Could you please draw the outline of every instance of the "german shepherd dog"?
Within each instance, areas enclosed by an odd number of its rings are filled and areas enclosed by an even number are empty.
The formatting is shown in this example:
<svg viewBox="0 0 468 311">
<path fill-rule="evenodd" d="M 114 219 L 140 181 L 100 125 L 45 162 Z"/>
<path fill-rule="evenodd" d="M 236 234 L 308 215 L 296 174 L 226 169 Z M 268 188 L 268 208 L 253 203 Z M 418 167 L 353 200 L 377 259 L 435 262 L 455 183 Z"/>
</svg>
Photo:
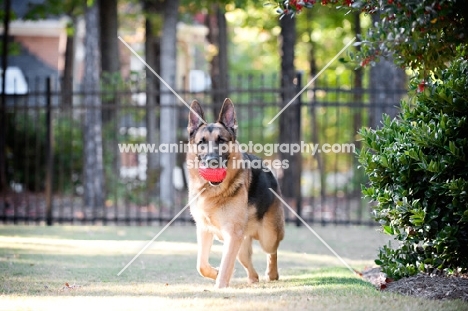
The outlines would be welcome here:
<svg viewBox="0 0 468 311">
<path fill-rule="evenodd" d="M 280 201 L 269 189 L 273 189 L 276 193 L 280 193 L 279 185 L 271 171 L 267 169 L 253 168 L 248 164 L 262 160 L 250 154 L 241 153 L 238 148 L 236 115 L 233 104 L 230 99 L 225 99 L 217 123 L 205 123 L 203 110 L 196 100 L 192 101 L 188 124 L 189 140 L 189 150 L 187 154 L 187 161 L 189 172 L 189 201 L 199 195 L 189 208 L 196 223 L 198 248 L 197 263 L 197 270 L 204 277 L 216 280 L 215 287 L 220 288 L 228 287 L 233 272 L 236 257 L 246 270 L 249 283 L 259 282 L 259 277 L 252 263 L 252 239 L 258 240 L 262 248 L 267 254 L 266 280 L 278 280 L 277 251 L 280 242 L 284 236 L 284 212 Z M 226 168 L 226 177 L 220 182 L 209 182 L 200 176 L 197 166 L 193 163 Z M 220 267 L 215 269 L 209 263 L 209 255 L 214 237 L 224 242 Z M 244 165 L 238 165 L 240 159 L 244 161 Z"/>
</svg>

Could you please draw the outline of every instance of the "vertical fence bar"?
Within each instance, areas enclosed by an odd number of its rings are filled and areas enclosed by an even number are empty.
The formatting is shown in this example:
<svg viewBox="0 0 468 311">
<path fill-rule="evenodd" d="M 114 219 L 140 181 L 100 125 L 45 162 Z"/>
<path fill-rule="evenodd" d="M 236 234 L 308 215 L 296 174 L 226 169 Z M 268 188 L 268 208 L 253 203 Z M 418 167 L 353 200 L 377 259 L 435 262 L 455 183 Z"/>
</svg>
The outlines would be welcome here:
<svg viewBox="0 0 468 311">
<path fill-rule="evenodd" d="M 297 186 L 300 189 L 295 189 L 297 214 L 302 217 L 302 195 L 301 182 L 299 182 Z M 302 94 L 298 96 L 296 106 L 297 104 L 297 108 L 293 107 L 296 105 L 293 105 L 292 109 L 296 109 L 297 111 L 296 115 L 298 119 L 297 119 L 299 131 L 299 135 L 300 135 L 302 111 Z M 302 72 L 296 72 L 296 95 L 300 92 L 302 88 Z M 301 165 L 298 171 L 300 176 L 299 175 L 300 181 L 302 176 L 302 153 L 297 156 L 300 160 L 296 165 Z M 299 218 L 296 217 L 296 226 L 301 227 L 302 223 Z M 301 137 L 297 138 L 300 144 Z"/>
<path fill-rule="evenodd" d="M 31 202 L 30 197 L 29 187 L 30 183 L 30 157 L 28 156 L 25 159 L 25 171 L 24 188 L 26 189 L 25 200 L 26 205 L 24 213 L 25 217 L 24 219 L 24 223 L 29 225 L 30 221 L 30 213 L 31 215 L 30 206 Z M 29 112 L 27 108 L 27 102 L 22 102 L 23 107 L 23 120 L 24 124 L 29 126 L 29 122 L 31 121 L 29 117 Z M 25 142 L 25 146 L 24 147 L 26 155 L 30 154 L 28 139 L 28 131 L 25 129 L 23 138 Z"/>
<path fill-rule="evenodd" d="M 46 225 L 51 226 L 53 222 L 52 216 L 52 195 L 53 187 L 52 183 L 53 179 L 53 140 L 52 117 L 52 100 L 51 79 L 49 76 L 46 80 L 46 183 L 45 187 L 46 203 Z"/>
<path fill-rule="evenodd" d="M 333 197 L 334 195 L 333 202 L 333 214 L 334 224 L 337 225 L 339 221 L 338 219 L 339 213 L 338 214 L 339 206 L 340 202 L 338 196 L 339 191 L 338 186 L 338 172 L 339 174 L 338 165 L 339 160 L 338 153 L 333 153 L 334 161 L 334 166 L 333 170 L 334 176 L 334 184 Z M 340 136 L 339 125 L 344 123 L 346 122 L 340 123 L 341 95 L 342 95 L 341 82 L 339 76 L 337 76 L 335 86 L 335 102 L 336 100 L 335 109 L 335 123 L 334 127 L 336 128 L 334 140 L 335 140 L 335 144 L 339 142 L 339 134 Z"/>
<path fill-rule="evenodd" d="M 325 214 L 327 211 L 328 202 L 327 199 L 327 192 L 326 169 L 326 163 L 327 157 L 323 156 L 319 153 L 320 165 L 320 190 L 321 188 L 320 197 L 320 206 L 321 224 L 324 225 L 326 224 Z M 330 104 L 329 106 L 330 97 L 328 93 L 330 92 L 328 80 L 327 76 L 323 75 L 322 79 L 324 82 L 323 89 L 326 93 L 325 97 L 322 100 L 322 106 L 324 109 L 322 119 L 320 125 L 324 129 L 328 129 L 328 115 Z M 321 143 L 325 143 L 328 137 L 323 133 L 319 133 L 318 137 L 319 137 Z M 320 116 L 317 116 L 317 122 L 319 122 L 318 120 Z"/>
<path fill-rule="evenodd" d="M 0 190 L 5 194 L 7 190 L 6 169 L 6 100 L 6 75 L 8 64 L 8 42 L 10 18 L 11 0 L 5 0 L 4 3 L 3 39 L 2 50 L 2 79 L 1 92 L 0 115 L 0 186 Z M 4 207 L 4 222 L 6 222 L 6 210 L 7 208 L 6 195 L 4 195 L 3 201 Z"/>
<path fill-rule="evenodd" d="M 74 117 L 73 100 L 74 102 L 74 91 L 71 89 L 67 96 L 69 101 L 66 108 L 62 108 L 67 119 L 70 120 L 70 125 L 71 127 L 69 132 L 68 141 L 70 150 L 73 150 L 74 142 L 74 133 L 75 127 L 74 125 L 76 121 Z M 70 224 L 73 224 L 75 220 L 74 211 L 75 191 L 75 187 L 73 179 L 74 172 L 72 163 L 69 163 L 69 169 L 64 173 L 66 178 L 70 178 L 71 182 L 70 184 L 71 192 L 69 198 L 69 205 Z"/>
<path fill-rule="evenodd" d="M 56 178 L 58 180 L 56 192 L 57 191 L 59 201 L 58 206 L 59 211 L 58 216 L 58 220 L 59 224 L 65 223 L 67 217 L 65 211 L 66 207 L 66 199 L 64 194 L 66 190 L 65 183 L 65 179 L 64 175 L 66 171 L 65 159 L 66 158 L 62 155 L 67 154 L 67 145 L 73 141 L 71 139 L 67 140 L 64 139 L 69 126 L 72 124 L 67 125 L 66 111 L 64 111 L 66 106 L 62 103 L 65 99 L 63 92 L 60 87 L 60 80 L 56 79 L 54 89 L 57 90 L 56 105 L 57 105 L 55 113 L 56 114 L 55 118 L 57 121 L 57 126 L 59 133 L 59 137 L 57 137 L 59 150 L 60 155 L 56 165 L 59 167 Z"/>
<path fill-rule="evenodd" d="M 12 199 L 13 215 L 13 223 L 18 224 L 20 207 L 21 204 L 18 199 L 19 199 L 20 195 L 14 188 L 11 195 Z M 13 118 L 12 124 L 17 125 L 17 122 L 21 122 L 20 114 L 20 110 L 18 106 L 18 102 L 16 98 L 14 90 L 12 96 L 10 103 L 13 105 Z M 13 146 L 13 150 L 20 150 L 25 147 L 21 145 L 21 140 L 15 139 L 12 144 Z M 15 170 L 14 169 L 13 180 L 15 184 L 19 182 L 21 173 L 20 173 Z M 22 128 L 26 129 L 26 124 L 23 124 Z M 22 126 L 18 126 L 19 129 Z M 16 188 L 16 185 L 13 187 Z M 18 131 L 17 130 L 12 131 Z"/>
</svg>

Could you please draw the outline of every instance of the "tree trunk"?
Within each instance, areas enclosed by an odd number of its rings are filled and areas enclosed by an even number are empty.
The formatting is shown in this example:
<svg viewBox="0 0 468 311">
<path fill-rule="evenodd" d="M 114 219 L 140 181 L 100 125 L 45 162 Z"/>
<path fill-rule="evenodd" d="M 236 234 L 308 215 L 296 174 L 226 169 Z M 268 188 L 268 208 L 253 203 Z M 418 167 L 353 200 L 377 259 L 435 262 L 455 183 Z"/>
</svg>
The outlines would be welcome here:
<svg viewBox="0 0 468 311">
<path fill-rule="evenodd" d="M 98 216 L 98 208 L 103 208 L 104 204 L 104 183 L 102 145 L 102 134 L 101 105 L 99 93 L 100 63 L 99 36 L 99 27 L 98 0 L 96 0 L 93 5 L 86 8 L 85 19 L 86 24 L 85 47 L 85 71 L 83 84 L 85 96 L 84 101 L 86 109 L 84 123 L 84 142 L 85 146 L 84 155 L 84 178 L 85 188 L 84 199 L 86 207 L 92 208 L 93 212 L 93 219 Z"/>
<path fill-rule="evenodd" d="M 363 103 L 363 67 L 359 67 L 354 71 L 353 88 L 354 93 L 353 96 L 353 102 L 358 105 L 360 105 L 353 108 L 353 135 L 356 136 L 359 129 L 363 126 L 362 121 L 362 117 L 363 113 L 367 113 L 362 105 Z M 367 180 L 362 170 L 354 170 L 353 182 L 352 186 L 353 196 L 358 199 L 361 205 L 357 210 L 357 217 L 360 221 L 362 218 L 362 213 L 366 210 L 364 206 L 366 203 L 362 200 L 360 200 L 361 194 L 361 184 L 365 184 Z M 354 33 L 358 42 L 361 41 L 362 30 L 361 25 L 360 13 L 354 13 Z M 352 140 L 357 150 L 361 149 L 361 140 Z M 353 165 L 356 169 L 359 165 L 358 158 L 353 156 Z M 362 46 L 358 45 L 356 47 L 356 53 L 360 52 Z"/>
<path fill-rule="evenodd" d="M 294 83 L 295 76 L 294 61 L 294 56 L 296 36 L 295 19 L 287 16 L 280 20 L 281 28 L 281 53 L 282 51 L 281 66 L 282 106 L 286 106 L 297 93 L 296 85 Z M 301 191 L 300 187 L 301 175 L 301 154 L 299 153 L 292 155 L 285 153 L 281 153 L 282 160 L 288 160 L 289 164 L 289 168 L 284 170 L 281 180 L 281 187 L 283 195 L 288 198 L 294 198 L 296 201 L 298 212 L 300 212 L 300 207 Z M 300 131 L 301 127 L 300 108 L 300 102 L 297 98 L 280 116 L 280 144 L 289 144 L 300 143 Z"/>
<path fill-rule="evenodd" d="M 120 60 L 119 55 L 118 32 L 117 0 L 100 0 L 99 10 L 100 12 L 100 39 L 101 61 L 102 70 L 101 74 L 104 83 L 111 84 L 115 76 L 120 74 Z M 107 122 L 113 119 L 115 112 L 110 106 L 103 110 L 103 121 Z M 103 102 L 107 106 L 113 104 L 113 101 Z"/>
<path fill-rule="evenodd" d="M 392 58 L 381 58 L 370 70 L 371 111 L 370 118 L 370 125 L 373 129 L 379 126 L 382 119 L 382 114 L 385 113 L 393 117 L 397 115 L 401 98 L 404 94 L 400 91 L 406 89 L 406 82 L 407 78 L 404 69 L 398 68 L 393 62 Z M 379 20 L 379 16 L 376 14 L 371 17 L 374 23 Z"/>
<path fill-rule="evenodd" d="M 310 115 L 310 127 L 313 144 L 320 144 L 320 133 L 318 121 L 318 109 L 316 106 L 316 94 L 315 91 L 311 102 Z M 319 177 L 320 193 L 319 198 L 320 202 L 319 205 L 323 207 L 323 202 L 326 198 L 326 176 L 325 167 L 322 154 L 318 152 L 314 156 L 317 162 L 317 169 L 319 173 Z M 315 52 L 316 47 L 313 41 L 310 41 L 309 67 L 310 71 L 310 79 L 314 78 L 318 71 Z M 313 20 L 312 10 L 307 10 L 307 20 L 309 21 Z M 311 86 L 315 89 L 317 86 L 316 81 L 314 81 Z M 310 33 L 313 31 L 312 26 L 306 30 Z"/>
<path fill-rule="evenodd" d="M 75 25 L 75 21 L 74 21 L 67 25 L 67 39 L 65 51 L 65 61 L 63 74 L 62 79 L 62 91 L 61 89 L 62 97 L 62 106 L 67 107 L 71 107 L 73 104 L 73 77 L 74 55 Z"/>
<path fill-rule="evenodd" d="M 118 41 L 118 25 L 117 4 L 117 0 L 100 0 L 100 40 L 101 56 L 102 74 L 106 73 L 113 74 L 118 74 L 120 70 L 119 46 Z"/>
<path fill-rule="evenodd" d="M 160 80 L 146 67 L 146 120 L 147 130 L 146 143 L 151 144 L 158 145 L 158 136 L 157 134 L 159 130 L 158 123 L 158 112 L 156 106 L 160 99 L 159 95 L 160 87 Z M 149 66 L 156 72 L 160 72 L 160 38 L 154 34 L 158 32 L 154 29 L 153 20 L 157 11 L 155 7 L 146 2 L 144 3 L 146 16 L 145 27 L 145 60 Z M 152 195 L 156 195 L 156 187 L 160 173 L 158 153 L 147 153 L 147 186 Z"/>
<path fill-rule="evenodd" d="M 213 113 L 216 118 L 219 114 L 220 110 L 225 98 L 229 97 L 228 86 L 228 57 L 227 44 L 228 46 L 227 37 L 227 24 L 224 11 L 218 3 L 213 6 L 213 13 L 206 16 L 206 25 L 208 28 L 207 41 L 217 47 L 217 53 L 210 62 L 210 73 L 212 84 Z"/>
<path fill-rule="evenodd" d="M 176 59 L 177 50 L 176 47 L 176 33 L 177 29 L 179 0 L 169 0 L 165 2 L 163 27 L 161 41 L 161 70 L 160 75 L 163 80 L 171 86 L 175 87 Z M 177 123 L 177 110 L 176 99 L 168 88 L 161 84 L 160 104 L 161 106 L 160 131 L 160 136 L 161 144 L 165 144 L 176 143 Z M 161 172 L 160 181 L 160 193 L 161 201 L 165 206 L 172 207 L 174 203 L 173 171 L 176 161 L 176 155 L 173 153 L 160 153 Z"/>
<path fill-rule="evenodd" d="M 362 95 L 363 69 L 359 66 L 355 71 L 354 75 L 354 79 L 353 83 L 354 85 L 353 89 L 354 89 L 353 101 L 358 104 L 362 104 Z M 362 107 L 355 107 L 353 114 L 353 128 L 355 134 L 362 126 L 362 116 L 361 118 L 362 111 Z M 360 13 L 354 13 L 354 32 L 356 37 L 358 38 L 357 41 L 361 41 L 360 38 L 361 32 L 360 17 Z M 355 141 L 356 147 L 358 149 L 360 149 L 360 141 Z M 360 45 L 356 45 L 356 52 L 359 53 L 360 51 Z"/>
</svg>

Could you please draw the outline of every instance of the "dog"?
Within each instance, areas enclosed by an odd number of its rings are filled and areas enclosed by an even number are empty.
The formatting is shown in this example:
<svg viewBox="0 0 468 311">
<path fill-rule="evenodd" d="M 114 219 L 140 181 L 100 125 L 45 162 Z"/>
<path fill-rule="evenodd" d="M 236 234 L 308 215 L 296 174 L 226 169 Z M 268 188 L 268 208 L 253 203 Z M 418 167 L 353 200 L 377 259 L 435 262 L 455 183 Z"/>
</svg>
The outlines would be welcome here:
<svg viewBox="0 0 468 311">
<path fill-rule="evenodd" d="M 200 275 L 206 278 L 214 279 L 216 288 L 228 287 L 233 273 L 236 257 L 246 271 L 249 283 L 259 282 L 258 274 L 252 265 L 252 241 L 257 239 L 267 255 L 267 265 L 265 276 L 268 281 L 278 280 L 277 252 L 280 242 L 284 236 L 284 213 L 281 202 L 269 188 L 280 194 L 278 182 L 270 170 L 249 164 L 263 160 L 255 156 L 240 152 L 238 147 L 236 115 L 232 101 L 227 98 L 224 102 L 216 123 L 205 123 L 203 110 L 196 99 L 191 104 L 188 123 L 189 147 L 187 158 L 189 189 L 190 211 L 196 224 L 198 249 L 197 262 L 197 269 Z M 225 176 L 222 181 L 212 182 L 205 180 L 196 166 L 225 167 Z M 221 263 L 218 270 L 209 264 L 209 256 L 214 237 L 224 242 Z"/>
</svg>

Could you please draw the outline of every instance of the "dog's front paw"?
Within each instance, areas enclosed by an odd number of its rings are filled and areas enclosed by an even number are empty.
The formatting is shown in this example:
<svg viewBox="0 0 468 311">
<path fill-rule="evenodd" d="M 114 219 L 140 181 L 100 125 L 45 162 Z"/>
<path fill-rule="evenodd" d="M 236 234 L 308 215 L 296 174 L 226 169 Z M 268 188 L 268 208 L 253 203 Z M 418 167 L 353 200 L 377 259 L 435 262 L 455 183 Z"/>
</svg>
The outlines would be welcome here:
<svg viewBox="0 0 468 311">
<path fill-rule="evenodd" d="M 210 266 L 205 266 L 203 267 L 199 267 L 198 270 L 200 274 L 204 277 L 214 279 L 214 281 L 217 277 L 218 273 L 218 269 Z"/>
<path fill-rule="evenodd" d="M 279 279 L 279 275 L 278 272 L 270 272 L 265 275 L 267 281 L 275 281 Z"/>
<path fill-rule="evenodd" d="M 220 289 L 229 287 L 229 284 L 226 282 L 219 282 L 217 281 L 214 287 L 217 289 Z"/>
<path fill-rule="evenodd" d="M 248 282 L 249 284 L 258 283 L 259 281 L 259 277 L 257 273 L 255 272 L 253 273 L 248 273 Z"/>
<path fill-rule="evenodd" d="M 248 278 L 248 282 L 249 284 L 258 283 L 259 281 L 259 280 L 258 276 L 254 277 L 250 277 Z"/>
</svg>

